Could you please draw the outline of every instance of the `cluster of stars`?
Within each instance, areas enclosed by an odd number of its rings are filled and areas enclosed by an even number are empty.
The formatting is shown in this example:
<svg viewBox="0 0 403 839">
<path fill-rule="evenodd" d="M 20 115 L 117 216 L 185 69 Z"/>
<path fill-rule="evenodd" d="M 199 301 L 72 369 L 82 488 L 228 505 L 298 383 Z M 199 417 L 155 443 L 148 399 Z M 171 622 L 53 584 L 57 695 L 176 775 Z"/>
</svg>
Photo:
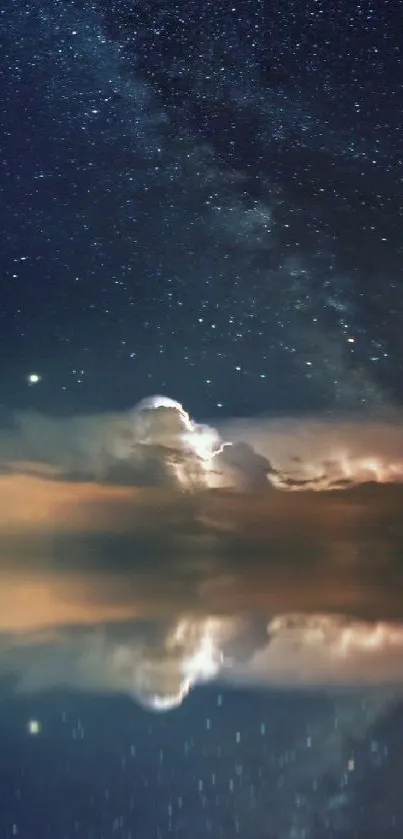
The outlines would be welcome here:
<svg viewBox="0 0 403 839">
<path fill-rule="evenodd" d="M 402 179 L 401 159 L 394 151 L 400 123 L 396 85 L 386 83 L 401 63 L 401 50 L 384 8 L 360 4 L 346 17 L 343 1 L 326 11 L 322 2 L 310 2 L 304 15 L 296 2 L 268 10 L 264 3 L 197 6 L 176 1 L 170 9 L 139 4 L 134 15 L 125 6 L 79 12 L 58 2 L 28 19 L 14 1 L 10 0 L 5 34 L 4 133 L 10 147 L 0 185 L 9 212 L 5 229 L 3 341 L 10 357 L 4 399 L 15 404 L 30 400 L 47 411 L 56 400 L 63 410 L 100 406 L 102 384 L 107 380 L 103 402 L 131 403 L 144 393 L 166 391 L 187 402 L 193 413 L 207 414 L 219 408 L 232 413 L 370 404 L 401 380 L 398 321 L 402 314 L 398 283 L 401 211 L 395 188 Z M 22 155 L 12 155 L 23 107 Z M 42 387 L 18 392 L 22 368 L 27 384 Z M 52 70 L 42 69 L 41 50 L 51 57 Z M 357 26 L 363 37 L 355 52 L 352 46 Z M 385 27 L 379 42 L 379 22 Z"/>
<path fill-rule="evenodd" d="M 122 836 L 133 839 L 138 831 L 156 838 L 168 834 L 180 839 L 188 835 L 222 837 L 223 824 L 233 837 L 282 831 L 294 835 L 322 836 L 327 824 L 337 825 L 345 817 L 357 826 L 360 812 L 357 799 L 365 782 L 373 776 L 380 784 L 380 769 L 391 782 L 399 745 L 382 731 L 364 733 L 371 720 L 371 701 L 366 705 L 356 696 L 333 702 L 325 698 L 294 698 L 206 689 L 187 700 L 188 713 L 176 712 L 165 715 L 146 714 L 131 703 L 118 700 L 60 698 L 43 700 L 48 736 L 35 742 L 35 763 L 26 757 L 23 767 L 19 750 L 5 747 L 17 738 L 13 722 L 3 734 L 5 748 L 3 764 L 14 781 L 3 811 L 5 837 L 24 836 L 28 818 L 30 829 L 42 834 L 85 837 L 95 831 L 98 836 Z M 40 720 L 31 717 L 27 725 L 28 734 L 35 738 L 43 730 Z M 362 734 L 355 742 L 351 737 L 359 717 Z M 396 802 L 390 801 L 389 819 L 397 818 Z M 85 796 L 77 795 L 77 779 L 86 792 Z"/>
</svg>

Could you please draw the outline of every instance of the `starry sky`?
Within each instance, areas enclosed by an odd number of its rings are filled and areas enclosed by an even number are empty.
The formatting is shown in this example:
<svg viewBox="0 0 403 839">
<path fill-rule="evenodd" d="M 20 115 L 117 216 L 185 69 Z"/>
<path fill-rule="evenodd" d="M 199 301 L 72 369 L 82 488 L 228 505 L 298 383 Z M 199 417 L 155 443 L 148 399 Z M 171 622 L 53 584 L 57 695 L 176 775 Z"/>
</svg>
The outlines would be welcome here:
<svg viewBox="0 0 403 839">
<path fill-rule="evenodd" d="M 0 838 L 5 839 L 375 839 L 402 839 L 401 785 L 403 650 L 402 562 L 403 182 L 403 5 L 398 0 L 96 0 L 3 0 L 0 12 L 0 374 Z M 160 457 L 163 446 L 183 446 L 218 429 L 224 440 L 244 441 L 227 452 L 233 491 L 193 492 Z M 140 399 L 164 393 L 210 427 L 193 425 L 177 403 L 154 409 Z M 155 698 L 173 700 L 167 713 L 155 713 Z"/>
<path fill-rule="evenodd" d="M 294 700 L 288 695 L 279 695 L 268 700 L 261 695 L 255 696 L 253 724 L 250 717 L 250 696 L 241 692 L 228 693 L 203 689 L 189 700 L 180 715 L 152 716 L 140 711 L 134 716 L 127 701 L 99 699 L 95 707 L 93 701 L 55 696 L 42 701 L 39 709 L 47 724 L 38 729 L 38 719 L 26 717 L 36 705 L 20 703 L 10 716 L 16 768 L 3 779 L 0 801 L 10 815 L 9 827 L 3 836 L 84 837 L 134 839 L 137 835 L 187 837 L 190 831 L 197 839 L 210 835 L 224 837 L 302 837 L 399 836 L 398 827 L 393 833 L 393 813 L 398 801 L 398 786 L 390 783 L 399 760 L 402 744 L 401 738 L 386 746 L 384 725 L 379 722 L 367 742 L 352 738 L 340 704 L 311 694 Z M 332 746 L 331 730 L 338 726 L 346 729 L 348 742 L 338 777 L 332 777 L 328 760 L 319 758 L 320 769 L 330 772 L 316 783 L 318 741 L 325 725 L 329 731 L 327 746 Z M 299 775 L 299 755 L 309 754 L 309 766 L 303 778 Z M 366 813 L 367 802 L 381 793 L 387 811 L 373 805 Z M 356 703 L 364 717 L 372 717 L 362 698 Z M 350 821 L 352 795 L 356 798 L 354 823 Z M 294 829 L 290 823 L 289 812 L 290 804 L 296 814 Z M 2 740 L 11 736 L 0 723 Z M 312 813 L 316 808 L 316 825 L 312 825 Z"/>
<path fill-rule="evenodd" d="M 403 111 L 400 2 L 323 3 L 319 0 L 203 2 L 28 3 L 7 0 L 2 10 L 1 44 L 2 126 L 0 191 L 2 204 L 1 309 L 2 401 L 5 407 L 32 407 L 55 413 L 128 407 L 149 393 L 165 393 L 183 402 L 192 414 L 205 417 L 335 410 L 378 410 L 384 403 L 401 403 L 402 158 L 399 153 Z M 42 378 L 29 388 L 31 372 Z"/>
</svg>

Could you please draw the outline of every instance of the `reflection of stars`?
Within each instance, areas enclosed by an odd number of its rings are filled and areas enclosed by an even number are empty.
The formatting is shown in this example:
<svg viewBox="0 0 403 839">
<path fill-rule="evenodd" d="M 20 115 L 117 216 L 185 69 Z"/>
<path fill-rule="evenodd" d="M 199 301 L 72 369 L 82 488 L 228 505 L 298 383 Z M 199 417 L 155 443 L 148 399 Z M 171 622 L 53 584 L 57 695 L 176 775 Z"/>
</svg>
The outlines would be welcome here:
<svg viewBox="0 0 403 839">
<path fill-rule="evenodd" d="M 39 374 L 34 372 L 27 375 L 27 380 L 29 385 L 31 385 L 38 384 L 41 380 L 41 375 L 39 375 Z"/>
<path fill-rule="evenodd" d="M 27 728 L 29 734 L 33 736 L 34 736 L 38 735 L 41 731 L 41 725 L 39 721 L 35 719 L 32 719 L 28 721 Z"/>
</svg>

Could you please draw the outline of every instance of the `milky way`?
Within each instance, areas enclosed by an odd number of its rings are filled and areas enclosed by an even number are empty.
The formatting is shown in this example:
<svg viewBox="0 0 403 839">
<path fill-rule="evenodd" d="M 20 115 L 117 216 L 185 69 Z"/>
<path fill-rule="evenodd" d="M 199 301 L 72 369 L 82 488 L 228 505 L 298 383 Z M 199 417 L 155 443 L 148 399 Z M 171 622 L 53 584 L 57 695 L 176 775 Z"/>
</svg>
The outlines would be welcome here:
<svg viewBox="0 0 403 839">
<path fill-rule="evenodd" d="M 7 301 L 2 310 L 3 355 L 7 362 L 2 401 L 15 405 L 35 402 L 42 409 L 126 407 L 135 395 L 168 391 L 199 415 L 347 408 L 377 409 L 385 401 L 398 400 L 401 301 L 398 292 L 402 179 L 397 145 L 402 111 L 392 74 L 401 61 L 401 46 L 384 5 L 375 11 L 369 4 L 357 8 L 345 24 L 343 3 L 329 11 L 316 2 L 303 10 L 292 4 L 285 17 L 282 7 L 236 3 L 227 8 L 172 5 L 152 10 L 143 4 L 104 5 L 24 4 L 9 1 L 3 12 L 3 163 L 1 189 L 7 208 L 3 262 Z M 37 388 L 26 391 L 26 377 L 34 369 L 42 376 Z M 380 31 L 388 49 L 379 50 Z M 353 75 L 343 68 L 348 57 Z M 354 44 L 357 28 L 363 41 Z"/>
<path fill-rule="evenodd" d="M 0 13 L 0 199 L 2 210 L 0 337 L 0 519 L 1 837 L 37 837 L 221 839 L 401 839 L 403 820 L 400 791 L 402 662 L 402 254 L 402 15 L 396 0 L 288 0 L 65 1 L 4 0 Z"/>
</svg>

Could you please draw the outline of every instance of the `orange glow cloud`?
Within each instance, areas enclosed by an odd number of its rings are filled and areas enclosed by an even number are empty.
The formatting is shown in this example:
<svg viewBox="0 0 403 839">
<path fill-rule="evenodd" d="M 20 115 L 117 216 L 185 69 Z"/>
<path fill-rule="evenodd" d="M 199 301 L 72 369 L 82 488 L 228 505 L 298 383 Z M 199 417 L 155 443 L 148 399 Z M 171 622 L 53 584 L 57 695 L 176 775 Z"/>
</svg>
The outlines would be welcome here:
<svg viewBox="0 0 403 839">
<path fill-rule="evenodd" d="M 223 662 L 222 678 L 260 684 L 304 684 L 303 671 L 309 684 L 333 683 L 325 664 L 333 655 L 337 684 L 391 680 L 403 648 L 402 556 L 403 538 L 403 488 L 398 467 L 403 436 L 398 423 L 271 422 L 236 424 L 221 437 L 241 442 L 212 457 L 203 447 L 201 475 L 213 481 L 222 466 L 215 490 L 193 468 L 200 444 L 214 446 L 215 434 L 167 407 L 156 419 L 151 408 L 132 416 L 57 420 L 35 417 L 20 418 L 20 429 L 0 437 L 0 650 L 0 672 L 19 673 L 22 688 L 32 690 L 66 684 L 83 690 L 101 689 L 126 691 L 159 708 L 172 707 L 203 674 L 216 672 L 218 662 Z M 255 645 L 244 666 L 230 665 L 218 643 L 229 628 L 240 636 L 262 619 L 267 629 L 263 649 Z M 323 642 L 313 646 L 310 618 L 322 621 Z M 295 613 L 301 618 L 290 634 L 287 622 Z"/>
</svg>

